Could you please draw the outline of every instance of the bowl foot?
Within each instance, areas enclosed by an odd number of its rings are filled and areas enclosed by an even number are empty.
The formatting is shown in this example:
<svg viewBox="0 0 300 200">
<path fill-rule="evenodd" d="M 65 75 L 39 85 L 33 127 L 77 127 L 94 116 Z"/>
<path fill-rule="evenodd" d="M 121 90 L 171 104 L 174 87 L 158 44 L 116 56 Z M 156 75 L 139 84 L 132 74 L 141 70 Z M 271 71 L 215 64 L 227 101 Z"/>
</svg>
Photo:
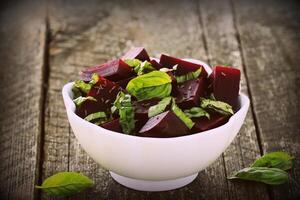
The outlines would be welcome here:
<svg viewBox="0 0 300 200">
<path fill-rule="evenodd" d="M 165 191 L 180 188 L 189 184 L 190 183 L 197 177 L 198 173 L 185 177 L 176 179 L 159 181 L 150 181 L 146 180 L 134 179 L 122 176 L 110 171 L 110 173 L 113 179 L 122 185 L 127 187 L 133 189 L 141 191 Z"/>
</svg>

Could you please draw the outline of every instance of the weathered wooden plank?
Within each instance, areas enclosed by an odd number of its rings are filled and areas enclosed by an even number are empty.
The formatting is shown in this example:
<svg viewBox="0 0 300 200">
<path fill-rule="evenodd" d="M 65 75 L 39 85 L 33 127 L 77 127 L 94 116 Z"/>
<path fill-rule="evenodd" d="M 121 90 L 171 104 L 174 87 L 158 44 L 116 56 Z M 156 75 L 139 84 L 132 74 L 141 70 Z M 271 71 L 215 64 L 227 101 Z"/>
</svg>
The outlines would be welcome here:
<svg viewBox="0 0 300 200">
<path fill-rule="evenodd" d="M 40 153 L 40 139 L 42 130 L 41 123 L 42 116 L 41 110 L 43 98 L 42 91 L 43 63 L 46 31 L 43 10 L 43 6 L 32 2 L 16 2 L 12 3 L 7 3 L 5 7 L 1 7 L 0 18 L 0 58 L 1 62 L 0 73 L 0 135 L 0 199 L 34 199 L 37 194 L 34 190 L 34 185 L 38 184 Z"/>
<path fill-rule="evenodd" d="M 241 42 L 250 89 L 252 96 L 252 101 L 264 152 L 268 152 L 276 150 L 283 150 L 288 152 L 295 157 L 295 164 L 290 173 L 292 177 L 288 183 L 278 187 L 272 187 L 272 197 L 275 199 L 299 199 L 300 197 L 300 135 L 299 123 L 300 115 L 300 97 L 299 88 L 300 73 L 299 64 L 300 60 L 299 56 L 300 46 L 299 44 L 300 28 L 299 2 L 293 1 L 234 1 L 234 5 L 237 21 L 238 32 Z"/>
<path fill-rule="evenodd" d="M 137 192 L 126 188 L 113 181 L 106 171 L 100 167 L 82 150 L 70 129 L 66 117 L 60 91 L 62 87 L 67 81 L 76 79 L 78 72 L 86 65 L 96 64 L 121 55 L 126 50 L 133 46 L 145 46 L 153 56 L 161 52 L 166 52 L 181 57 L 191 57 L 206 60 L 206 56 L 196 2 L 184 1 L 176 1 L 171 3 L 167 1 L 137 2 L 138 1 L 114 2 L 103 1 L 75 2 L 60 1 L 52 4 L 49 9 L 50 21 L 50 27 L 52 34 L 52 41 L 50 45 L 50 60 L 49 83 L 45 131 L 45 140 L 43 172 L 43 178 L 49 176 L 58 171 L 70 170 L 83 172 L 92 178 L 95 182 L 95 187 L 84 193 L 77 195 L 73 199 L 92 199 L 96 197 L 100 199 L 199 199 L 229 199 L 225 174 L 225 169 L 222 158 L 218 159 L 212 166 L 200 173 L 199 177 L 189 186 L 175 191 L 156 193 Z M 49 197 L 42 195 L 44 200 Z"/>
<path fill-rule="evenodd" d="M 219 64 L 223 64 L 233 66 L 238 68 L 241 70 L 242 74 L 241 78 L 242 92 L 247 93 L 247 85 L 244 74 L 242 60 L 239 48 L 239 44 L 237 39 L 231 3 L 229 0 L 220 1 L 214 0 L 208 0 L 206 1 L 200 1 L 199 4 L 200 12 L 202 19 L 207 46 L 209 59 L 212 66 Z M 238 136 L 224 153 L 224 157 L 226 169 L 226 174 L 229 175 L 236 171 L 248 166 L 258 157 L 260 156 L 260 151 L 256 134 L 252 112 L 250 110 L 246 118 L 246 120 Z M 259 184 L 242 182 L 234 183 L 232 181 L 228 181 L 230 199 L 269 199 L 267 188 L 263 185 Z"/>
</svg>

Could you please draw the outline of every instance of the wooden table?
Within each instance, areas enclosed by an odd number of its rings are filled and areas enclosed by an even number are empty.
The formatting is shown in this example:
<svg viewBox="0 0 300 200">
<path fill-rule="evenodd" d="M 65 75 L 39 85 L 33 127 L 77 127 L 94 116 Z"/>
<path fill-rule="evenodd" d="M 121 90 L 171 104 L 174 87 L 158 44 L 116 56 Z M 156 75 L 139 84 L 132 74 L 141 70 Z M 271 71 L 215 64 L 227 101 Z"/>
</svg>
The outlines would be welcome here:
<svg viewBox="0 0 300 200">
<path fill-rule="evenodd" d="M 1 8 L 0 47 L 0 88 L 0 128 L 1 132 L 0 149 L 0 196 L 4 199 L 56 199 L 34 189 L 34 184 L 39 184 L 47 177 L 59 171 L 80 171 L 94 180 L 95 186 L 69 199 L 296 199 L 300 199 L 300 94 L 299 90 L 300 82 L 300 7 L 297 1 L 244 1 L 240 0 L 172 1 L 86 1 L 59 1 L 8 3 Z M 251 106 L 244 125 L 237 137 L 227 150 L 209 167 L 200 173 L 193 183 L 183 188 L 173 191 L 152 193 L 130 190 L 118 184 L 109 176 L 108 172 L 95 163 L 82 149 L 70 129 L 62 99 L 61 90 L 64 84 L 79 77 L 78 72 L 85 66 L 98 64 L 121 55 L 132 46 L 144 46 L 153 57 L 164 51 L 174 56 L 201 59 L 212 65 L 221 64 L 232 65 L 242 70 L 242 91 L 248 94 L 251 100 Z M 226 176 L 248 165 L 261 155 L 276 150 L 284 150 L 295 157 L 295 166 L 290 172 L 290 181 L 282 186 L 271 187 L 258 183 L 226 180 Z"/>
</svg>

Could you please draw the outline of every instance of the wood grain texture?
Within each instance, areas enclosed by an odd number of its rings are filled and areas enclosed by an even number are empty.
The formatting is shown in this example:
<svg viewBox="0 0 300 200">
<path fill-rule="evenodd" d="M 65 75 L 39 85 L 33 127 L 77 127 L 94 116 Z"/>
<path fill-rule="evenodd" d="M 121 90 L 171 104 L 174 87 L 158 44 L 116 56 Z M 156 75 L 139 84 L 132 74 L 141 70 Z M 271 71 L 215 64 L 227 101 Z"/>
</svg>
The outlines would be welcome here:
<svg viewBox="0 0 300 200">
<path fill-rule="evenodd" d="M 11 2 L 1 7 L 0 18 L 0 58 L 1 62 L 0 71 L 0 145 L 0 199 L 34 199 L 37 194 L 34 189 L 34 185 L 38 183 L 40 154 L 40 145 L 41 123 L 42 91 L 42 82 L 44 49 L 45 41 L 45 29 L 43 5 L 39 4 L 24 2 Z"/>
<path fill-rule="evenodd" d="M 232 9 L 231 2 L 226 0 L 222 1 L 214 0 L 207 0 L 205 1 L 199 1 L 199 7 L 203 25 L 207 45 L 209 60 L 212 66 L 220 64 L 221 65 L 226 65 L 233 66 L 241 70 L 241 91 L 247 94 L 247 85 L 244 74 L 242 60 L 239 47 L 239 43 L 236 34 Z M 250 165 L 256 158 L 260 156 L 260 151 L 252 113 L 250 109 L 249 111 L 244 124 L 238 135 L 231 145 L 226 150 L 223 155 L 226 169 L 226 173 L 228 176 L 237 171 Z M 230 199 L 269 199 L 267 188 L 262 184 L 258 184 L 246 182 L 238 182 L 228 181 L 228 188 Z"/>
<path fill-rule="evenodd" d="M 300 27 L 299 2 L 293 1 L 234 1 L 234 5 L 237 21 L 237 25 L 249 83 L 250 91 L 252 95 L 252 101 L 264 152 L 269 152 L 277 150 L 283 150 L 289 153 L 295 157 L 295 161 L 294 168 L 290 171 L 291 177 L 288 183 L 278 187 L 272 187 L 272 199 L 300 199 L 300 131 L 299 127 L 300 111 L 300 94 L 299 90 L 300 80 L 299 56 L 300 46 Z"/>
<path fill-rule="evenodd" d="M 50 27 L 52 35 L 52 40 L 50 46 L 50 57 L 49 86 L 47 100 L 43 173 L 43 179 L 58 171 L 70 170 L 83 172 L 95 181 L 95 187 L 81 194 L 76 195 L 71 199 L 92 199 L 96 197 L 100 199 L 216 199 L 229 199 L 225 169 L 222 157 L 215 162 L 212 166 L 201 172 L 196 180 L 188 186 L 175 191 L 156 193 L 139 192 L 128 189 L 118 184 L 82 150 L 70 129 L 63 104 L 60 90 L 65 83 L 78 77 L 78 73 L 84 66 L 97 64 L 121 55 L 132 46 L 144 46 L 154 56 L 158 56 L 162 51 L 180 57 L 191 57 L 206 60 L 206 55 L 201 26 L 197 9 L 197 3 L 190 1 L 175 1 L 171 4 L 167 1 L 153 1 L 145 2 L 135 1 L 117 2 L 99 1 L 79 2 L 58 1 L 51 4 L 49 9 Z M 42 199 L 49 199 L 45 194 Z"/>
</svg>

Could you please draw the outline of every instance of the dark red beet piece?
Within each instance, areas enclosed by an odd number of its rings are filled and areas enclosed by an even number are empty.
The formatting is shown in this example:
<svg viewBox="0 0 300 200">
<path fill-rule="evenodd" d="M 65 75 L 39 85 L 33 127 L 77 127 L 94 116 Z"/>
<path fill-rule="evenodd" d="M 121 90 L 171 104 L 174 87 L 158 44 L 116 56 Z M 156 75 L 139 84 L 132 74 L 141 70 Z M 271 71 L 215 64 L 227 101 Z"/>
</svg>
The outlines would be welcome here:
<svg viewBox="0 0 300 200">
<path fill-rule="evenodd" d="M 150 62 L 154 68 L 158 70 L 162 68 L 163 68 L 163 66 L 155 60 L 153 58 Z"/>
<path fill-rule="evenodd" d="M 101 111 L 104 111 L 100 104 L 97 104 L 97 102 L 91 100 L 87 100 L 85 101 L 78 107 L 76 109 L 75 113 L 82 118 L 84 118 L 90 114 L 93 113 Z"/>
<path fill-rule="evenodd" d="M 202 97 L 205 95 L 205 91 L 207 87 L 206 78 L 202 77 L 198 77 L 200 78 L 190 80 L 177 85 L 176 91 L 177 93 L 175 100 L 179 107 L 183 109 L 187 109 L 195 106 L 199 106 L 200 97 Z"/>
<path fill-rule="evenodd" d="M 129 81 L 135 77 L 136 76 L 132 76 L 132 77 L 127 78 L 116 82 L 119 86 L 125 90 L 127 85 Z"/>
<path fill-rule="evenodd" d="M 172 86 L 172 90 L 171 95 L 173 96 L 177 96 L 178 93 L 177 88 L 177 84 L 176 77 L 175 77 L 173 72 L 171 71 L 166 73 L 170 76 L 172 83 L 171 81 Z"/>
<path fill-rule="evenodd" d="M 212 91 L 216 100 L 222 101 L 227 103 L 231 105 L 234 109 L 237 109 L 238 105 L 238 99 L 240 83 L 240 70 L 230 67 L 217 66 L 213 68 L 212 79 Z"/>
<path fill-rule="evenodd" d="M 138 59 L 142 61 L 146 61 L 144 60 L 150 61 L 150 58 L 148 54 L 144 48 L 142 47 L 133 47 L 135 48 L 131 48 L 128 52 L 127 51 L 123 57 L 122 55 L 122 58 L 123 60 L 128 59 Z"/>
<path fill-rule="evenodd" d="M 122 88 L 118 85 L 117 84 L 106 79 L 102 77 L 99 77 L 99 81 L 95 84 L 89 92 L 88 95 L 93 97 L 98 100 L 97 101 L 96 103 L 103 109 L 101 110 L 109 110 L 111 107 L 119 91 L 122 91 Z"/>
<path fill-rule="evenodd" d="M 108 62 L 101 65 L 90 67 L 80 72 L 81 79 L 87 81 L 89 81 L 90 80 L 93 73 L 97 73 L 98 75 L 106 78 L 109 80 L 113 81 L 117 81 L 128 78 L 134 74 L 132 68 L 123 61 L 121 59 L 117 59 L 117 60 L 108 61 Z"/>
<path fill-rule="evenodd" d="M 214 113 L 210 114 L 210 119 L 208 119 L 205 117 L 196 118 L 192 118 L 192 119 L 195 123 L 195 124 L 192 129 L 192 132 L 195 133 L 201 132 L 204 131 L 218 127 L 224 124 L 228 121 L 229 117 L 227 116 L 222 115 L 217 113 Z"/>
<path fill-rule="evenodd" d="M 202 68 L 201 75 L 199 76 L 207 77 L 207 73 L 203 66 L 201 65 L 190 62 L 163 54 L 162 54 L 160 58 L 160 63 L 163 67 L 172 68 L 173 66 L 177 64 L 177 69 L 175 72 L 177 76 L 183 75 L 190 72 L 193 72 L 199 69 L 200 68 Z"/>
<path fill-rule="evenodd" d="M 122 133 L 121 125 L 120 125 L 118 117 L 117 119 L 114 119 L 103 124 L 100 126 L 102 127 L 109 130 L 117 132 Z"/>
<path fill-rule="evenodd" d="M 181 136 L 189 134 L 189 130 L 187 126 L 171 111 L 166 111 L 154 117 L 150 118 L 147 122 L 138 133 L 139 136 L 150 137 L 172 137 Z"/>
<path fill-rule="evenodd" d="M 145 100 L 141 101 L 137 101 L 133 103 L 134 111 L 135 112 L 136 128 L 137 131 L 141 129 L 148 120 L 148 111 L 150 107 L 157 104 L 160 100 L 161 99 L 155 98 L 153 99 Z"/>
</svg>

